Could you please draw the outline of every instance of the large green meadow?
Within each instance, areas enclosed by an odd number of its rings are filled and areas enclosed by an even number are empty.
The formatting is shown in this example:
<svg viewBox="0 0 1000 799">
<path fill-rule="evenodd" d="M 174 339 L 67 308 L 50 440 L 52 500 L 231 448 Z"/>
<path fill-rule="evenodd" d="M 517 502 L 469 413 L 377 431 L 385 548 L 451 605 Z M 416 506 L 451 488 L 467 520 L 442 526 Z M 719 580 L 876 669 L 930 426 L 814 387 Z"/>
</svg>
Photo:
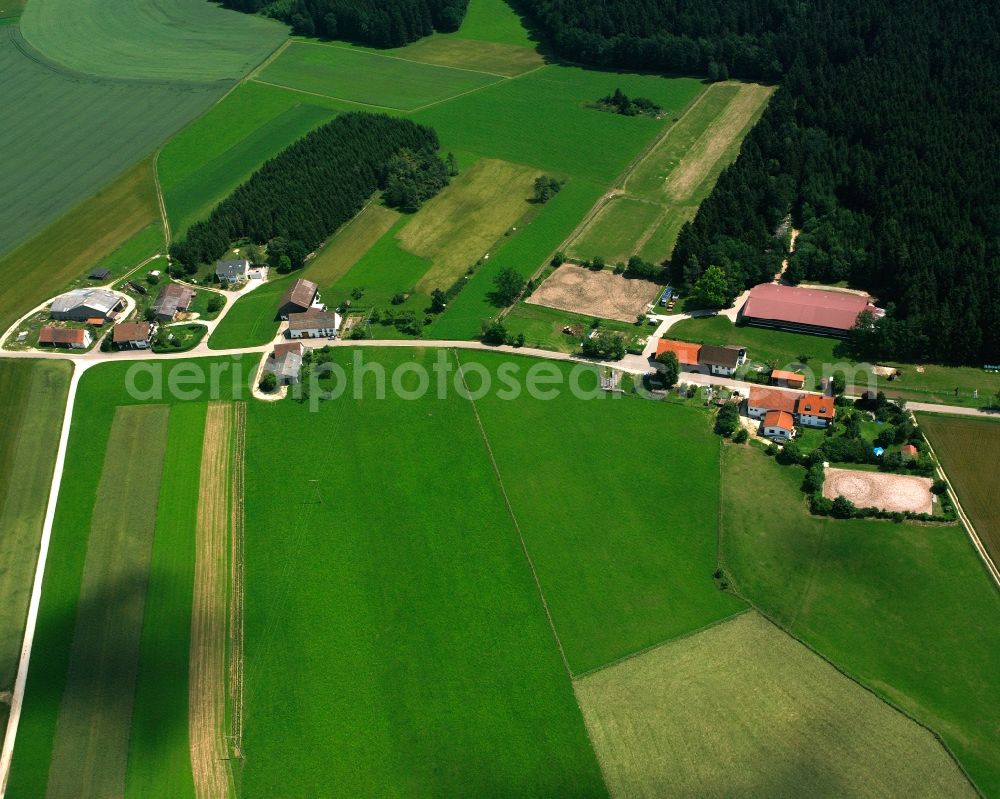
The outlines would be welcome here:
<svg viewBox="0 0 1000 799">
<path fill-rule="evenodd" d="M 1000 794 L 1000 751 L 996 744 L 1000 702 L 993 677 L 1000 671 L 1000 596 L 963 530 L 957 525 L 926 525 L 811 517 L 799 486 L 805 473 L 800 467 L 781 467 L 755 449 L 730 445 L 723 449 L 722 553 L 724 567 L 737 590 L 781 626 L 829 658 L 839 668 L 935 731 L 949 747 L 984 795 Z"/>
</svg>

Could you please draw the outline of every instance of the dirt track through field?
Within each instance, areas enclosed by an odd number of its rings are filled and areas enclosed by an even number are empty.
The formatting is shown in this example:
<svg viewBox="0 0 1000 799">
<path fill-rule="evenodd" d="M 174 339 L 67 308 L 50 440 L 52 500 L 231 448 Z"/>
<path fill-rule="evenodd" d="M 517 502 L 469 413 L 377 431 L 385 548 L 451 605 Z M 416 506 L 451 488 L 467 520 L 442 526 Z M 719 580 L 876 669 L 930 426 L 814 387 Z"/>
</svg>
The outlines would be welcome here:
<svg viewBox="0 0 1000 799">
<path fill-rule="evenodd" d="M 751 84 L 741 85 L 739 92 L 720 115 L 697 140 L 666 181 L 665 188 L 669 196 L 676 201 L 686 201 L 701 184 L 743 129 L 748 125 L 766 97 L 771 92 L 770 88 Z"/>
<path fill-rule="evenodd" d="M 207 410 L 200 477 L 201 490 L 197 513 L 195 578 L 192 612 L 189 688 L 189 729 L 191 760 L 196 796 L 200 799 L 221 799 L 232 794 L 226 742 L 226 673 L 227 607 L 230 526 L 233 520 L 231 506 L 234 428 L 234 404 L 217 402 L 210 403 Z"/>
</svg>

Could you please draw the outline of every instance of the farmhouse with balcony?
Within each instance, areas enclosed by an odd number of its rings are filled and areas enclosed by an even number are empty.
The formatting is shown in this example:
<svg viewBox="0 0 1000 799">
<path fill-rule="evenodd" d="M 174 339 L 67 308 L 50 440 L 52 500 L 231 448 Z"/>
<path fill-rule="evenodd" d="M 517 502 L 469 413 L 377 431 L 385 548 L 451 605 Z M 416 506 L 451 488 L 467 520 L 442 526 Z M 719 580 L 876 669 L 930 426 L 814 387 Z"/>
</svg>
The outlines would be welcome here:
<svg viewBox="0 0 1000 799">
<path fill-rule="evenodd" d="M 293 313 L 289 315 L 288 336 L 293 339 L 312 338 L 332 338 L 336 336 L 341 324 L 341 316 L 336 313 L 313 308 L 301 313 Z"/>
<path fill-rule="evenodd" d="M 177 284 L 169 284 L 162 288 L 152 306 L 154 316 L 157 321 L 168 322 L 173 320 L 177 313 L 187 311 L 196 293 L 193 289 Z"/>
<path fill-rule="evenodd" d="M 87 349 L 93 341 L 90 331 L 84 328 L 75 329 L 50 326 L 44 326 L 40 332 L 38 342 L 40 346 L 77 349 Z"/>
<path fill-rule="evenodd" d="M 867 295 L 846 292 L 767 283 L 753 287 L 744 306 L 740 309 L 739 320 L 744 323 L 790 331 L 838 337 L 846 337 L 862 312 L 868 310 L 876 316 L 883 315 L 884 311 L 875 307 Z"/>
<path fill-rule="evenodd" d="M 245 259 L 240 259 L 236 260 L 220 260 L 216 262 L 215 274 L 219 281 L 224 284 L 235 284 L 245 282 L 248 278 L 250 267 L 249 261 Z"/>
<path fill-rule="evenodd" d="M 290 314 L 306 312 L 311 308 L 320 306 L 321 302 L 317 284 L 311 281 L 303 279 L 297 279 L 286 290 L 280 302 L 278 312 L 280 319 L 287 320 Z"/>
<path fill-rule="evenodd" d="M 50 309 L 50 314 L 53 319 L 67 321 L 78 321 L 83 322 L 93 318 L 99 318 L 105 321 L 115 318 L 116 312 L 124 306 L 125 302 L 122 298 L 110 291 L 103 289 L 90 289 L 83 288 L 70 290 L 54 299 Z"/>
</svg>

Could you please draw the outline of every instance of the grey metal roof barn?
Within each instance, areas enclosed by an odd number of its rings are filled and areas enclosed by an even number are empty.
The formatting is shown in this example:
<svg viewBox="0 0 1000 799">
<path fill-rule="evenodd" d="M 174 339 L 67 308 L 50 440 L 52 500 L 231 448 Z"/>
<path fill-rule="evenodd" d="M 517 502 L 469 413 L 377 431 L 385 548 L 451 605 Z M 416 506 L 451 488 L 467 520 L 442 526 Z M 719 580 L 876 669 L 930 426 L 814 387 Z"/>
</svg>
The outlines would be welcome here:
<svg viewBox="0 0 1000 799">
<path fill-rule="evenodd" d="M 152 307 L 157 320 L 170 322 L 179 311 L 186 311 L 195 295 L 195 291 L 187 287 L 176 284 L 169 284 L 160 291 Z"/>
<path fill-rule="evenodd" d="M 53 301 L 50 312 L 53 319 L 83 321 L 87 319 L 97 317 L 108 318 L 119 308 L 124 304 L 123 300 L 112 292 L 102 289 L 91 289 L 81 288 L 69 291 L 57 297 Z"/>
</svg>

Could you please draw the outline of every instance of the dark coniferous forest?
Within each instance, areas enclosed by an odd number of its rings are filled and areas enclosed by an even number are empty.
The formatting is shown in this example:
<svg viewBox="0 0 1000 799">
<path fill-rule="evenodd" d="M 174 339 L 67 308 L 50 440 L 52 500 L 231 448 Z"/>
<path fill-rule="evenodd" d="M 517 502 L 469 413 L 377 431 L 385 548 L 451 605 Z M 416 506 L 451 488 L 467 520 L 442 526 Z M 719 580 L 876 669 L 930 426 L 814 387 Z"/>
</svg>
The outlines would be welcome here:
<svg viewBox="0 0 1000 799">
<path fill-rule="evenodd" d="M 468 0 L 220 0 L 224 7 L 250 13 L 260 12 L 289 23 L 296 35 L 344 39 L 379 47 L 394 47 L 401 46 L 437 31 L 446 32 L 457 30 L 465 14 Z"/>
<path fill-rule="evenodd" d="M 794 280 L 847 281 L 873 292 L 890 313 L 865 335 L 866 356 L 976 364 L 1000 362 L 1000 18 L 1000 4 L 978 0 L 814 0 L 808 3 L 772 0 L 518 0 L 564 57 L 600 65 L 781 82 L 781 87 L 732 166 L 680 236 L 670 264 L 675 281 L 689 287 L 710 264 L 724 267 L 731 295 L 774 274 L 783 254 L 773 234 L 787 213 L 802 231 L 789 272 Z"/>
<path fill-rule="evenodd" d="M 170 245 L 171 257 L 189 270 L 223 256 L 232 242 L 245 238 L 261 244 L 276 238 L 301 243 L 309 252 L 357 213 L 375 190 L 386 187 L 390 167 L 402 151 L 423 163 L 431 158 L 437 159 L 438 139 L 434 130 L 407 120 L 376 114 L 355 112 L 344 114 L 302 138 L 268 162 L 213 210 L 209 218 L 191 226 L 185 239 Z M 434 189 L 414 191 L 424 200 L 448 181 L 433 173 Z"/>
</svg>

